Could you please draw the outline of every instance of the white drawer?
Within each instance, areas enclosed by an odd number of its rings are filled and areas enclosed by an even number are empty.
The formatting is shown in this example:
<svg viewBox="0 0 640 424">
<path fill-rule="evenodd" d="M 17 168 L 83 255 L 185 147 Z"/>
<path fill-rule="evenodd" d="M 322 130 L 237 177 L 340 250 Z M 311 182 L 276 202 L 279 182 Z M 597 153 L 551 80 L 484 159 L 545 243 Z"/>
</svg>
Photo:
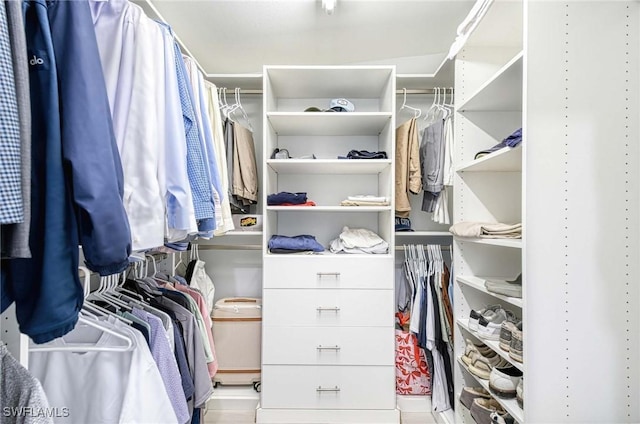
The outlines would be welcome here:
<svg viewBox="0 0 640 424">
<path fill-rule="evenodd" d="M 367 327 L 394 327 L 394 309 L 395 299 L 393 290 L 329 290 L 311 289 L 307 290 L 277 289 L 264 289 L 263 294 L 263 326 L 344 326 Z"/>
<path fill-rule="evenodd" d="M 322 256 L 286 256 L 267 255 L 264 259 L 264 288 L 353 288 L 394 289 L 394 257 L 373 255 L 369 257 L 344 255 Z"/>
<path fill-rule="evenodd" d="M 261 407 L 266 408 L 320 409 L 393 409 L 396 405 L 395 380 L 395 368 L 391 366 L 291 366 L 269 365 L 262 368 L 261 397 Z"/>
<path fill-rule="evenodd" d="M 264 326 L 263 331 L 263 364 L 332 365 L 395 365 L 394 340 L 394 327 L 272 327 Z"/>
</svg>

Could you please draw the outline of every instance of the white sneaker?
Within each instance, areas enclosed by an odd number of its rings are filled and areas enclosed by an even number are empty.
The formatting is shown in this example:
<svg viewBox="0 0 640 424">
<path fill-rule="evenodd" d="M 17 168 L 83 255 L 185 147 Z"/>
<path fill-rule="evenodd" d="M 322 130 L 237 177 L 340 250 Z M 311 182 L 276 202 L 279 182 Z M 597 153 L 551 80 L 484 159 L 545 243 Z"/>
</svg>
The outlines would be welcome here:
<svg viewBox="0 0 640 424">
<path fill-rule="evenodd" d="M 520 407 L 520 408 L 524 408 L 523 401 L 523 384 L 524 377 L 522 377 L 516 387 L 516 396 L 517 402 Z"/>
<path fill-rule="evenodd" d="M 471 310 L 469 319 L 468 324 L 470 330 L 474 332 L 478 331 L 478 326 L 479 318 L 487 311 L 501 309 L 501 305 L 489 305 L 483 309 L 475 310 Z"/>
<path fill-rule="evenodd" d="M 518 369 L 512 366 L 508 366 L 504 367 L 493 367 L 489 376 L 489 388 L 498 396 L 504 398 L 512 398 L 516 397 L 517 389 L 516 389 L 523 375 L 523 373 Z"/>
<path fill-rule="evenodd" d="M 515 315 L 510 311 L 509 312 L 501 308 L 494 310 L 488 310 L 483 313 L 479 320 L 477 333 L 479 337 L 489 340 L 499 341 L 502 324 L 505 320 L 514 321 L 516 320 Z"/>
</svg>

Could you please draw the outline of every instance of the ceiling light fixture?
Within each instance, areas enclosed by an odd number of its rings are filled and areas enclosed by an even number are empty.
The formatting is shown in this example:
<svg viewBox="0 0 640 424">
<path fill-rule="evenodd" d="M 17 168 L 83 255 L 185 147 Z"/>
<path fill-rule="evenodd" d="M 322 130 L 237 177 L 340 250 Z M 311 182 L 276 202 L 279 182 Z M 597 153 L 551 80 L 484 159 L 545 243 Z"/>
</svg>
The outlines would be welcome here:
<svg viewBox="0 0 640 424">
<path fill-rule="evenodd" d="M 322 0 L 322 7 L 325 12 L 329 15 L 333 14 L 334 10 L 336 6 L 337 0 Z"/>
</svg>

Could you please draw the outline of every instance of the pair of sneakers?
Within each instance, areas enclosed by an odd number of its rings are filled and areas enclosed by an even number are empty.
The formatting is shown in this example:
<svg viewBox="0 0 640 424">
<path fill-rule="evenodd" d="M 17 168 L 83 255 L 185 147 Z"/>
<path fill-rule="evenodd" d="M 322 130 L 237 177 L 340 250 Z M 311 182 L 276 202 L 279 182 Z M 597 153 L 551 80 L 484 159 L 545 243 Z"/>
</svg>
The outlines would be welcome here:
<svg viewBox="0 0 640 424">
<path fill-rule="evenodd" d="M 504 409 L 487 391 L 480 387 L 472 388 L 464 387 L 460 398 L 463 405 L 469 409 L 472 419 L 478 424 L 513 424 L 515 421 Z"/>
<path fill-rule="evenodd" d="M 509 352 L 509 356 L 514 360 L 521 363 L 523 362 L 523 340 L 522 323 L 521 321 L 516 323 L 508 320 L 502 323 L 499 338 L 499 347 L 503 350 Z"/>
<path fill-rule="evenodd" d="M 500 305 L 491 305 L 478 311 L 474 310 L 470 311 L 469 327 L 472 331 L 476 332 L 479 337 L 488 340 L 497 341 L 500 339 L 500 335 L 503 322 L 516 322 L 517 319 L 513 312 L 506 310 Z"/>
<path fill-rule="evenodd" d="M 472 374 L 481 379 L 488 380 L 491 372 L 494 367 L 505 367 L 510 364 L 489 347 L 483 344 L 476 345 L 467 339 L 466 341 L 465 352 L 460 359 L 466 364 L 468 369 Z"/>
<path fill-rule="evenodd" d="M 521 382 L 523 375 L 522 371 L 511 365 L 501 367 L 495 367 L 491 370 L 489 378 L 489 386 L 492 392 L 497 396 L 503 398 L 515 398 L 518 391 L 517 389 Z"/>
</svg>

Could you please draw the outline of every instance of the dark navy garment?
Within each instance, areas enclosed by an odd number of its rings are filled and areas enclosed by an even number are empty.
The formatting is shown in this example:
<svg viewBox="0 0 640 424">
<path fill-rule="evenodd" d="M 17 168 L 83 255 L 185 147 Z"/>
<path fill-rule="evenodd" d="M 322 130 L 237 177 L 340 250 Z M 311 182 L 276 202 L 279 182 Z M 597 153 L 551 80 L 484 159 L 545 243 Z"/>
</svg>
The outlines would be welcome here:
<svg viewBox="0 0 640 424">
<path fill-rule="evenodd" d="M 103 275 L 119 273 L 126 269 L 131 251 L 131 235 L 123 201 L 124 180 L 122 166 L 116 143 L 103 73 L 90 9 L 87 1 L 48 0 L 47 4 L 58 71 L 60 103 L 62 107 L 62 139 L 65 171 L 68 184 L 73 195 L 74 207 L 87 267 Z"/>
<path fill-rule="evenodd" d="M 2 311 L 15 301 L 17 318 L 21 332 L 27 334 L 37 343 L 43 343 L 64 335 L 75 326 L 84 295 L 78 278 L 78 254 L 77 241 L 74 245 L 75 224 L 71 207 L 70 194 L 65 184 L 63 166 L 57 74 L 46 3 L 42 0 L 24 1 L 26 39 L 28 48 L 31 100 L 32 126 L 32 181 L 31 204 L 32 208 L 30 242 L 32 259 L 13 259 L 2 263 Z"/>
<path fill-rule="evenodd" d="M 280 193 L 270 194 L 267 197 L 267 204 L 273 206 L 285 204 L 285 203 L 297 205 L 307 203 L 307 193 L 305 192 L 292 193 L 288 192 L 278 192 Z"/>
<path fill-rule="evenodd" d="M 114 139 L 108 103 L 89 6 L 86 1 L 59 1 L 29 0 L 23 2 L 29 65 L 32 123 L 31 231 L 29 241 L 32 259 L 13 259 L 2 263 L 2 311 L 15 301 L 19 329 L 37 343 L 43 343 L 62 336 L 74 328 L 83 299 L 83 292 L 78 275 L 78 247 L 81 242 L 88 268 L 105 275 L 121 272 L 127 267 L 130 250 L 130 232 L 122 201 L 123 183 L 122 170 Z"/>
<path fill-rule="evenodd" d="M 317 242 L 314 236 L 310 235 L 300 235 L 291 237 L 279 235 L 273 235 L 268 242 L 269 249 L 282 249 L 300 251 L 308 251 L 321 252 L 325 250 L 323 246 Z"/>
</svg>

